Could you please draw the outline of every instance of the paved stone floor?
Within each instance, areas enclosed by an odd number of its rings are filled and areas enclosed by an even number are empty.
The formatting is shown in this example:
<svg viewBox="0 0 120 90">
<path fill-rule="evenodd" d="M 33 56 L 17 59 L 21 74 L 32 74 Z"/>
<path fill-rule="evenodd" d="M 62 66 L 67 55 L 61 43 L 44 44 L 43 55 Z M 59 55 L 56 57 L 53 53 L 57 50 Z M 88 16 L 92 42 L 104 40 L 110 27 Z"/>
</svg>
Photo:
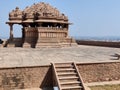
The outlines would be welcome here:
<svg viewBox="0 0 120 90">
<path fill-rule="evenodd" d="M 35 66 L 44 65 L 48 65 L 52 62 L 83 62 L 87 63 L 88 62 L 104 62 L 120 61 L 118 60 L 113 60 L 113 57 L 109 56 L 112 55 L 115 53 L 119 53 L 120 55 L 120 49 L 118 48 L 99 47 L 95 46 L 86 46 L 80 45 L 77 47 L 55 48 L 23 48 L 0 48 L 0 67 L 13 67 L 30 66 Z"/>
</svg>

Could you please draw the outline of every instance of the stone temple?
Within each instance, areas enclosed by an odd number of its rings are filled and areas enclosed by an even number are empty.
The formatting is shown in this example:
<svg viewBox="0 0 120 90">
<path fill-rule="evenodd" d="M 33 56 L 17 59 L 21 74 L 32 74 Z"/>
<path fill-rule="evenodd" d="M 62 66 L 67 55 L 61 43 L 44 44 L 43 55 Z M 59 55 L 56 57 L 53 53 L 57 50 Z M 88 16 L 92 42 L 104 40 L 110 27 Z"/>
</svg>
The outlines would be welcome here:
<svg viewBox="0 0 120 90">
<path fill-rule="evenodd" d="M 30 7 L 26 7 L 23 11 L 21 10 L 17 7 L 9 13 L 9 21 L 5 23 L 9 24 L 10 28 L 10 35 L 9 39 L 6 44 L 5 46 L 10 47 L 30 47 L 34 48 L 41 47 L 61 47 L 72 46 L 77 45 L 74 39 L 68 36 L 68 32 L 69 26 L 71 23 L 69 23 L 68 18 L 67 16 L 61 13 L 55 8 L 50 5 L 43 2 L 39 2 L 41 3 L 34 4 Z M 21 31 L 22 33 L 22 37 L 20 38 L 14 38 L 13 29 L 13 25 L 16 24 L 23 26 L 22 27 Z"/>
</svg>

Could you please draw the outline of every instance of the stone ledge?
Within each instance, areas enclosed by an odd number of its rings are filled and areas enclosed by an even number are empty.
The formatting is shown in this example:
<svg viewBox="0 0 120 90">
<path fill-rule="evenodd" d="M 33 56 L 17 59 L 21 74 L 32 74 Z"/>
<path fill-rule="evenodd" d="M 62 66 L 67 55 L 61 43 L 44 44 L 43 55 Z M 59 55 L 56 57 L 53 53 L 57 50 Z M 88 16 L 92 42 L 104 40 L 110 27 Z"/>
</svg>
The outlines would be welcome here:
<svg viewBox="0 0 120 90">
<path fill-rule="evenodd" d="M 30 88 L 28 89 L 12 89 L 15 90 L 43 90 L 40 88 Z"/>
<path fill-rule="evenodd" d="M 104 85 L 113 85 L 120 84 L 120 81 L 107 81 L 103 82 L 95 82 L 89 83 L 85 83 L 86 86 L 91 86 Z"/>
<path fill-rule="evenodd" d="M 43 88 L 34 88 L 22 89 L 12 89 L 15 90 L 53 90 L 53 88 L 46 87 L 46 88 L 41 89 Z"/>
</svg>

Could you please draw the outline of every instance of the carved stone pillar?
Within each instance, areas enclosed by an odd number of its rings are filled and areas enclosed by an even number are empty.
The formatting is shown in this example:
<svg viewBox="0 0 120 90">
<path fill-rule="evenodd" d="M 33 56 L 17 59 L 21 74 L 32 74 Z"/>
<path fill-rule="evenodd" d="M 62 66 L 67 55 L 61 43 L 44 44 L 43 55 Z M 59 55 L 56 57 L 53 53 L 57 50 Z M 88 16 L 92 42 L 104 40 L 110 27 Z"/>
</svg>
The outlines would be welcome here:
<svg viewBox="0 0 120 90">
<path fill-rule="evenodd" d="M 10 28 L 10 40 L 13 40 L 13 24 L 9 24 Z"/>
</svg>

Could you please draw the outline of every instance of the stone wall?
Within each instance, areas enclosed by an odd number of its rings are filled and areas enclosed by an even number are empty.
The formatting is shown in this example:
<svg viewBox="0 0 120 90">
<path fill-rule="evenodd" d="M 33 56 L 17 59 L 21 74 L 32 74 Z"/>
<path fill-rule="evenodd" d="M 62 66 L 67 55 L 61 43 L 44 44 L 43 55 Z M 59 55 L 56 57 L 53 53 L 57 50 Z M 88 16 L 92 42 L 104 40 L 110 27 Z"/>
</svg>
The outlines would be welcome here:
<svg viewBox="0 0 120 90">
<path fill-rule="evenodd" d="M 81 64 L 77 64 L 77 66 L 82 77 L 84 82 L 88 83 L 91 82 L 96 82 L 107 81 L 120 80 L 120 62 L 107 62 L 105 63 L 91 63 Z"/>
<path fill-rule="evenodd" d="M 36 88 L 51 87 L 52 85 L 52 68 L 51 70 L 50 66 L 42 66 L 38 67 L 34 66 L 36 67 L 27 67 L 11 68 L 1 68 L 0 71 L 0 90 L 9 90 L 18 89 L 29 88 L 33 87 L 31 88 Z"/>
<path fill-rule="evenodd" d="M 53 80 L 52 67 L 49 65 L 45 66 L 38 66 L 24 67 L 8 68 L 0 68 L 0 90 L 12 90 L 16 89 L 33 88 L 40 88 L 49 87 L 53 87 L 54 80 L 53 82 Z M 89 82 L 98 82 L 105 81 L 120 80 L 120 62 L 105 62 L 101 63 L 77 63 L 77 66 L 84 82 L 86 83 Z"/>
<path fill-rule="evenodd" d="M 81 45 L 85 45 L 98 46 L 111 47 L 120 48 L 120 42 L 119 42 L 115 41 L 117 42 L 107 41 L 97 41 L 87 40 L 89 41 L 85 40 L 76 40 L 77 44 Z"/>
</svg>

